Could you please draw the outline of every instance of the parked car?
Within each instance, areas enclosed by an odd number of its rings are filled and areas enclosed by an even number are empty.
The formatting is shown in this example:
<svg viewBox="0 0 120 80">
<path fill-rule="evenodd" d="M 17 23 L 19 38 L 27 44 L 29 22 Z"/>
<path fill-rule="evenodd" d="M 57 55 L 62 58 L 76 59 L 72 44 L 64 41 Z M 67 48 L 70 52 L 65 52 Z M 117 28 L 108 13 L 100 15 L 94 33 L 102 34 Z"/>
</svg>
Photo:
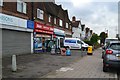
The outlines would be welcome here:
<svg viewBox="0 0 120 80">
<path fill-rule="evenodd" d="M 108 46 L 111 41 L 118 41 L 118 38 L 106 38 L 105 41 L 105 43 L 102 47 L 102 58 L 104 58 L 104 54 Z"/>
<path fill-rule="evenodd" d="M 104 57 L 103 60 L 103 71 L 106 72 L 110 70 L 110 68 L 114 68 L 112 67 L 116 68 L 120 68 L 120 41 L 112 41 L 110 42 L 109 43 L 109 44 L 105 51 Z"/>
</svg>

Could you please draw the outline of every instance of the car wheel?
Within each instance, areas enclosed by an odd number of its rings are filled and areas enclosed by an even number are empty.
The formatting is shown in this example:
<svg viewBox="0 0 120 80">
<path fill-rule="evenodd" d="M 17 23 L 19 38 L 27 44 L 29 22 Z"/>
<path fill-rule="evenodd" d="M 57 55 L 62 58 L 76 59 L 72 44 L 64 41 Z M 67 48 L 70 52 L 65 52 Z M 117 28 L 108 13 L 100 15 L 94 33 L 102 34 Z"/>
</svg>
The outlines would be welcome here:
<svg viewBox="0 0 120 80">
<path fill-rule="evenodd" d="M 103 66 L 103 72 L 108 72 L 109 70 L 109 68 L 105 66 Z"/>
</svg>

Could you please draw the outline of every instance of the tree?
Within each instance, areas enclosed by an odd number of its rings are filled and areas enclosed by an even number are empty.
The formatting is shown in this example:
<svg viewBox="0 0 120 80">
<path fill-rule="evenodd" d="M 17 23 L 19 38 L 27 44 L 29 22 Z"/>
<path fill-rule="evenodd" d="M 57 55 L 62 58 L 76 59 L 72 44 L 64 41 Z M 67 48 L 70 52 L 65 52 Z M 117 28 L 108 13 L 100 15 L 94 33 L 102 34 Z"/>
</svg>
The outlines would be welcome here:
<svg viewBox="0 0 120 80">
<path fill-rule="evenodd" d="M 104 43 L 103 44 L 105 43 L 105 38 L 106 40 L 107 36 L 105 32 L 101 32 L 99 38 L 100 36 L 100 44 Z"/>
<path fill-rule="evenodd" d="M 99 39 L 100 39 L 98 35 L 94 33 L 91 38 L 90 41 L 92 45 L 93 45 L 97 44 Z"/>
</svg>

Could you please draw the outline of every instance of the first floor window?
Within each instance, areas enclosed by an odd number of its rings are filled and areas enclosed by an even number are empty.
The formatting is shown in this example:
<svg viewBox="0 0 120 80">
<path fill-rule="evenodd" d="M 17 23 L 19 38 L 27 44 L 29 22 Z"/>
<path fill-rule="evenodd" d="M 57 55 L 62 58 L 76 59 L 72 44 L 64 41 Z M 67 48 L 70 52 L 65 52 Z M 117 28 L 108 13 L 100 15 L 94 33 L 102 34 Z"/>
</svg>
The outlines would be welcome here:
<svg viewBox="0 0 120 80">
<path fill-rule="evenodd" d="M 51 15 L 47 16 L 50 18 L 48 18 L 49 20 L 47 21 L 51 22 Z"/>
<path fill-rule="evenodd" d="M 3 0 L 0 0 L 0 6 L 3 6 Z"/>
<path fill-rule="evenodd" d="M 59 23 L 59 25 L 62 26 L 63 22 L 60 18 Z"/>
<path fill-rule="evenodd" d="M 44 11 L 40 9 L 37 9 L 37 18 L 42 19 L 43 21 L 44 15 Z"/>
<path fill-rule="evenodd" d="M 58 19 L 54 18 L 54 24 L 57 24 L 57 20 Z"/>
<path fill-rule="evenodd" d="M 66 28 L 68 28 L 68 23 L 66 23 Z"/>
<path fill-rule="evenodd" d="M 72 29 L 71 25 L 70 24 L 70 29 Z"/>
<path fill-rule="evenodd" d="M 27 4 L 21 0 L 17 0 L 17 11 L 27 14 L 26 13 Z"/>
</svg>

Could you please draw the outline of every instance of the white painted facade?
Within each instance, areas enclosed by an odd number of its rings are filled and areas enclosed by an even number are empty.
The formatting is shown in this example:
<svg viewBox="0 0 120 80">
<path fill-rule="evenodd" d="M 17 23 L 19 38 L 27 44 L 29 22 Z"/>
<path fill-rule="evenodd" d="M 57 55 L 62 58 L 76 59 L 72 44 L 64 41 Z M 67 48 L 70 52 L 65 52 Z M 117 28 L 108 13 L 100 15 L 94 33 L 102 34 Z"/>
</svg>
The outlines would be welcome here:
<svg viewBox="0 0 120 80">
<path fill-rule="evenodd" d="M 85 36 L 85 31 L 84 29 L 81 33 L 81 39 L 84 40 Z"/>
<path fill-rule="evenodd" d="M 72 30 L 73 34 L 72 35 L 73 38 L 81 38 L 81 36 L 80 36 L 82 29 L 81 31 L 81 26 L 80 23 L 78 27 L 74 27 L 73 25 Z"/>
</svg>

